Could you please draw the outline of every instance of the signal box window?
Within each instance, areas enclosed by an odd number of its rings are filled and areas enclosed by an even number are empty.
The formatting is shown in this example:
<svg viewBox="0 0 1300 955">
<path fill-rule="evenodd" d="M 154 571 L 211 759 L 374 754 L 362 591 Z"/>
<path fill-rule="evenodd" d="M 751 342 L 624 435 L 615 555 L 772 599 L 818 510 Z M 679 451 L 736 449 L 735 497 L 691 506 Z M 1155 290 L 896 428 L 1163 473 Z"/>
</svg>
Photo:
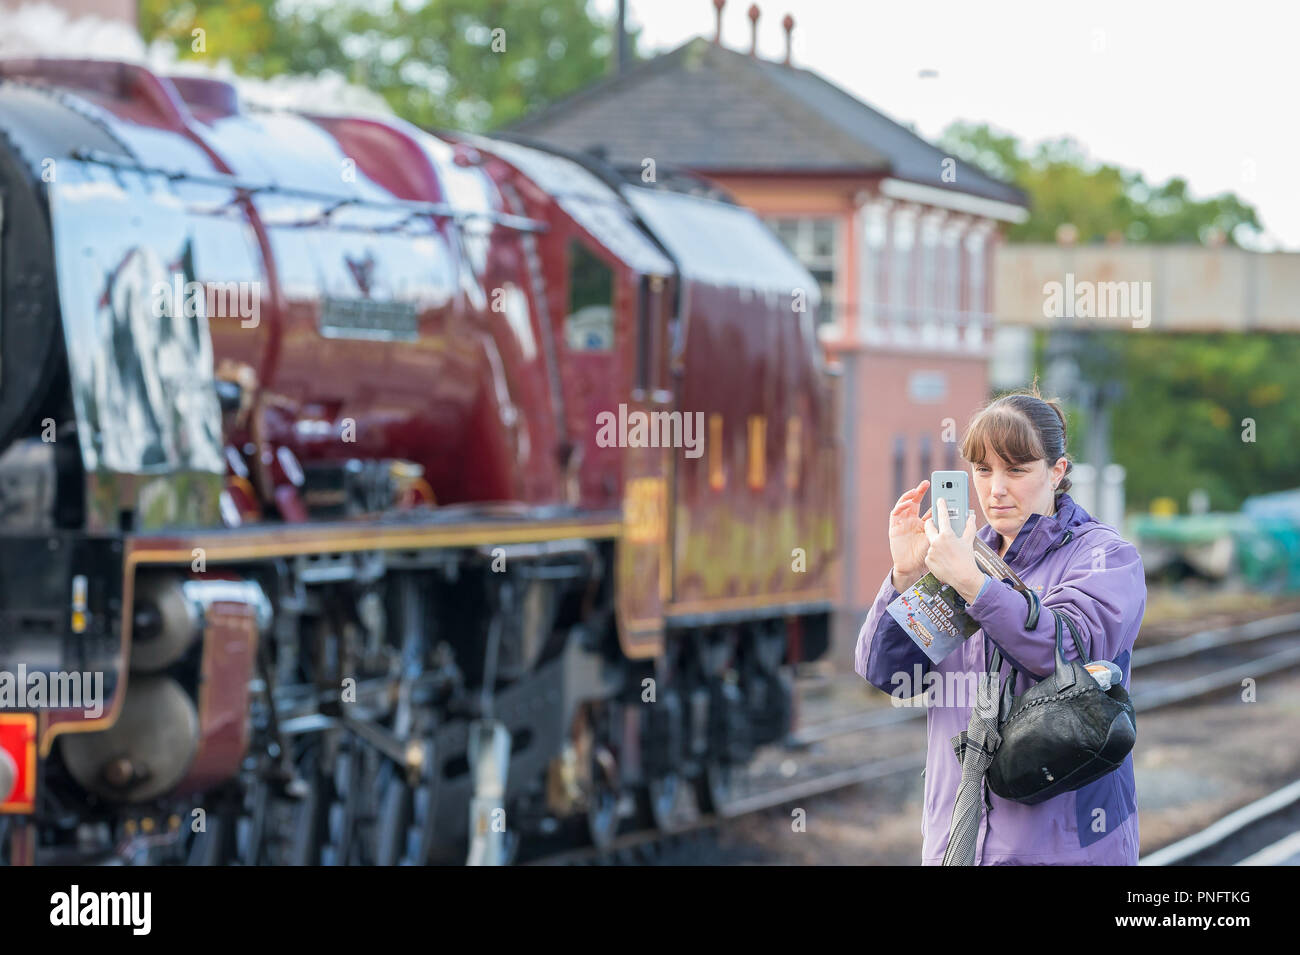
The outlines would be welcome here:
<svg viewBox="0 0 1300 955">
<path fill-rule="evenodd" d="M 613 345 L 613 271 L 585 246 L 575 242 L 570 245 L 569 286 L 570 290 L 569 309 L 565 322 L 565 338 L 568 348 L 573 351 L 610 351 Z"/>
<path fill-rule="evenodd" d="M 832 328 L 839 319 L 835 306 L 835 281 L 838 251 L 837 232 L 840 221 L 834 217 L 802 217 L 798 218 L 770 218 L 765 220 L 787 248 L 816 279 L 821 290 L 821 304 L 817 319 L 819 330 Z"/>
</svg>

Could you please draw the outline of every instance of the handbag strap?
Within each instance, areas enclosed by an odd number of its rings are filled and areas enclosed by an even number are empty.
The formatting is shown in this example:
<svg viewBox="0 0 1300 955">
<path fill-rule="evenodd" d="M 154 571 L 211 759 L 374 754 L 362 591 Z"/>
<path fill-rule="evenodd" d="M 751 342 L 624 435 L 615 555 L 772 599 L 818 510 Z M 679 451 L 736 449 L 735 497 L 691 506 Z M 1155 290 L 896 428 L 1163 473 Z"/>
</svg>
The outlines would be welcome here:
<svg viewBox="0 0 1300 955">
<path fill-rule="evenodd" d="M 1053 613 L 1055 628 L 1055 651 L 1056 671 L 1061 677 L 1063 687 L 1073 684 L 1073 672 L 1064 656 L 1063 639 L 1063 625 L 1068 626 L 1080 660 L 1084 664 L 1091 662 L 1074 623 L 1068 616 L 1053 608 L 1049 608 Z M 1011 664 L 1009 676 L 1002 690 L 999 708 L 999 724 L 1009 715 L 1014 696 L 1014 687 L 1018 678 L 1018 670 Z M 1025 628 L 1035 630 L 1041 609 L 1041 600 L 1032 589 L 1026 587 L 1020 590 L 1029 603 Z M 1003 658 L 1000 650 L 995 643 L 989 669 L 993 673 L 999 673 Z"/>
<path fill-rule="evenodd" d="M 991 795 L 985 784 L 985 775 L 1003 741 L 998 728 L 1005 718 L 1004 711 L 1008 705 L 1006 693 L 999 700 L 997 692 L 1002 653 L 995 647 L 991 671 L 980 675 L 976 704 L 971 709 L 968 728 L 950 740 L 961 767 L 961 778 L 954 800 L 948 840 L 943 859 L 943 866 L 973 865 L 978 841 L 982 792 L 985 809 L 992 811 Z M 1022 586 L 1015 588 L 1026 594 L 1029 601 L 1027 626 L 1033 627 L 1037 622 L 1040 606 L 1035 595 Z M 1008 688 L 1013 685 L 1016 673 L 1013 669 Z"/>
<path fill-rule="evenodd" d="M 988 768 L 1002 743 L 1000 729 L 1009 712 L 1018 671 L 1012 666 L 1010 677 L 1002 691 L 997 716 L 990 716 L 988 711 L 1002 662 L 1002 652 L 995 645 L 987 683 L 981 682 L 977 704 L 972 707 L 968 729 L 950 740 L 962 766 L 962 775 L 954 801 L 948 840 L 942 865 L 973 865 L 978 838 L 978 827 L 981 810 L 980 794 L 983 789 L 985 805 L 991 812 L 991 798 L 984 781 Z M 1055 627 L 1055 655 L 1058 674 L 1073 681 L 1074 671 L 1064 660 L 1062 619 L 1069 625 L 1081 659 L 1085 658 L 1078 634 L 1069 619 L 1057 611 L 1053 611 Z M 1027 587 L 1018 587 L 1028 601 L 1026 628 L 1035 630 L 1042 604 L 1036 593 Z"/>
</svg>

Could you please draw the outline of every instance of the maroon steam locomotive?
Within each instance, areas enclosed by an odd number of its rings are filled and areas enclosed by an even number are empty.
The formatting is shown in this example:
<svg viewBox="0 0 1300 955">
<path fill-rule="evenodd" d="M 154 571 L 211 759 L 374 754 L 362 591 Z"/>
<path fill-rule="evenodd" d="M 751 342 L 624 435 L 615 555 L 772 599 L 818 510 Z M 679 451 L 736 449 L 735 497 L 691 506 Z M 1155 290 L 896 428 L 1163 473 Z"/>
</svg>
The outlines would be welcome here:
<svg viewBox="0 0 1300 955">
<path fill-rule="evenodd" d="M 397 120 L 244 109 L 230 85 L 107 61 L 0 60 L 0 858 L 15 863 L 95 860 L 317 864 L 500 861 L 534 837 L 577 832 L 602 845 L 635 813 L 642 822 L 671 828 L 694 806 L 717 811 L 756 745 L 783 737 L 794 720 L 791 665 L 826 651 L 836 550 L 837 442 L 832 383 L 815 338 L 816 283 L 749 212 L 721 198 L 516 141 L 428 133 Z"/>
</svg>

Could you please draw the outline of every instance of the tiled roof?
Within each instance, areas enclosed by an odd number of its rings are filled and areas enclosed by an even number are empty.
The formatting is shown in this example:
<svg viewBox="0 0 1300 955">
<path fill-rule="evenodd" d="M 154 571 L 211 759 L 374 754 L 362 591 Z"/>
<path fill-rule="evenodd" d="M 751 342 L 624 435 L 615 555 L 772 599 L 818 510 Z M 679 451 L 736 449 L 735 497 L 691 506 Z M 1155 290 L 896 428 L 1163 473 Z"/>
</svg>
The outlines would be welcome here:
<svg viewBox="0 0 1300 955">
<path fill-rule="evenodd" d="M 957 160 L 955 182 L 941 181 L 944 152 L 815 73 L 735 52 L 697 37 L 674 50 L 586 88 L 509 126 L 509 130 L 574 151 L 601 146 L 616 164 L 640 164 L 645 157 L 663 164 L 712 173 L 735 172 L 878 174 L 1027 207 L 1027 197 L 1018 189 Z"/>
</svg>

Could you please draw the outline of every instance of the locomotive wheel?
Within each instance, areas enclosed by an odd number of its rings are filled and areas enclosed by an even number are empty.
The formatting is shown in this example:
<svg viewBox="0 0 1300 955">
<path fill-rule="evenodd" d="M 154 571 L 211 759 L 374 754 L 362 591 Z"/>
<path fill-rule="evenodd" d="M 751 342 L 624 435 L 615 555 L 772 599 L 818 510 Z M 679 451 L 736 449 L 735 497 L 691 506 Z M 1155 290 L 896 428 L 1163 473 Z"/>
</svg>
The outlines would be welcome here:
<svg viewBox="0 0 1300 955">
<path fill-rule="evenodd" d="M 204 831 L 195 832 L 191 829 L 187 845 L 184 851 L 184 863 L 190 866 L 219 866 L 224 864 L 223 844 L 226 840 L 225 833 L 230 823 L 223 813 L 213 812 L 206 815 L 204 822 Z M 192 816 L 186 822 L 192 822 Z"/>
<path fill-rule="evenodd" d="M 435 830 L 440 790 L 439 786 L 441 769 L 435 757 L 433 764 L 426 767 L 426 777 L 413 793 L 413 806 L 416 822 L 416 845 L 415 856 L 420 865 L 435 864 L 440 851 Z"/>
<path fill-rule="evenodd" d="M 321 769 L 321 756 L 318 744 L 314 741 L 305 745 L 306 752 L 296 763 L 300 792 L 289 801 L 289 811 L 280 822 L 283 844 L 282 860 L 277 860 L 277 864 L 300 866 L 318 865 L 322 836 L 324 831 L 327 784 Z"/>
<path fill-rule="evenodd" d="M 512 829 L 508 829 L 504 835 L 503 842 L 501 865 L 513 865 L 518 857 L 519 849 L 522 839 L 520 833 L 516 830 Z"/>
<path fill-rule="evenodd" d="M 355 799 L 350 799 L 347 794 L 355 793 L 356 787 L 353 777 L 354 764 L 350 753 L 339 753 L 336 757 L 334 770 L 329 779 L 326 813 L 326 831 L 321 850 L 320 865 L 347 865 L 352 848 L 355 812 L 353 806 Z"/>
<path fill-rule="evenodd" d="M 363 845 L 365 839 L 367 798 L 374 781 L 373 773 L 367 771 L 366 747 L 353 739 L 344 742 L 336 756 L 330 783 L 330 797 L 326 812 L 326 838 L 321 851 L 321 865 L 342 865 L 365 864 Z"/>
<path fill-rule="evenodd" d="M 592 745 L 590 751 L 591 791 L 588 796 L 586 814 L 586 831 L 592 845 L 599 848 L 606 848 L 617 836 L 620 825 L 620 793 L 618 787 L 618 768 L 611 753 L 602 745 Z"/>
<path fill-rule="evenodd" d="M 256 866 L 266 861 L 267 843 L 267 817 L 271 798 L 268 785 L 259 766 L 259 770 L 245 790 L 243 811 L 234 821 L 234 858 L 230 860 L 233 865 Z"/>
<path fill-rule="evenodd" d="M 384 795 L 387 760 L 380 753 L 357 738 L 350 736 L 340 741 L 340 749 L 336 757 L 325 828 L 326 839 L 322 849 L 322 865 L 375 865 L 380 819 Z"/>
<path fill-rule="evenodd" d="M 376 844 L 374 850 L 375 864 L 380 866 L 411 865 L 422 864 L 423 860 L 418 858 L 422 820 L 417 819 L 416 806 L 416 795 L 408 785 L 401 772 L 390 762 L 386 762 L 380 772 L 382 780 L 379 811 L 375 834 Z"/>
<path fill-rule="evenodd" d="M 681 818 L 676 811 L 680 793 L 683 788 L 681 777 L 675 773 L 670 773 L 649 780 L 640 793 L 643 813 L 655 828 L 662 832 L 672 832 L 681 826 Z"/>
<path fill-rule="evenodd" d="M 592 845 L 598 848 L 605 848 L 611 844 L 618 832 L 620 822 L 618 808 L 619 801 L 616 793 L 604 784 L 598 784 L 590 795 L 586 816 L 587 833 Z"/>
<path fill-rule="evenodd" d="M 588 777 L 584 822 L 587 837 L 592 845 L 598 848 L 607 847 L 617 835 L 620 825 L 620 796 L 619 767 L 612 752 L 597 733 L 596 725 L 608 715 L 589 706 L 582 715 L 578 735 L 578 751 L 585 760 Z"/>
<path fill-rule="evenodd" d="M 582 808 L 574 819 L 574 836 L 584 837 L 592 846 L 603 848 L 609 845 L 617 835 L 620 824 L 620 796 L 619 767 L 599 728 L 609 715 L 595 704 L 585 704 L 575 716 L 573 738 L 576 760 L 582 795 Z"/>
<path fill-rule="evenodd" d="M 713 761 L 705 764 L 703 771 L 695 780 L 697 799 L 703 811 L 718 815 L 722 815 L 731 800 L 734 789 L 734 773 L 731 765 Z"/>
<path fill-rule="evenodd" d="M 294 741 L 294 776 L 287 780 L 279 780 L 272 775 L 280 770 L 266 757 L 259 766 L 257 774 L 245 788 L 242 812 L 233 821 L 234 855 L 233 863 L 245 865 L 315 865 L 319 836 L 322 829 L 322 782 L 318 768 L 320 756 L 318 742 L 308 737 Z"/>
</svg>

